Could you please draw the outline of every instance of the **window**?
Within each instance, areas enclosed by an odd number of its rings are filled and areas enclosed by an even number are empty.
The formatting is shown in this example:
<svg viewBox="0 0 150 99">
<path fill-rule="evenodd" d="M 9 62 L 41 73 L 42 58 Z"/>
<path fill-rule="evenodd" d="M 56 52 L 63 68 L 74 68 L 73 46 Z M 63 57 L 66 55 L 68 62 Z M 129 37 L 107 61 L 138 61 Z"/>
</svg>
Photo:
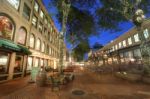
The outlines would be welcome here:
<svg viewBox="0 0 150 99">
<path fill-rule="evenodd" d="M 34 15 L 32 19 L 32 23 L 36 28 L 37 24 L 37 17 Z"/>
<path fill-rule="evenodd" d="M 14 72 L 21 72 L 23 69 L 23 56 L 19 55 L 16 55 L 15 62 Z"/>
<path fill-rule="evenodd" d="M 44 14 L 42 10 L 40 12 L 40 16 L 43 20 L 44 17 Z"/>
<path fill-rule="evenodd" d="M 45 45 L 46 44 L 42 43 L 42 52 L 46 51 L 45 50 Z"/>
<path fill-rule="evenodd" d="M 18 10 L 19 9 L 20 1 L 21 0 L 7 0 L 14 8 Z"/>
<path fill-rule="evenodd" d="M 0 52 L 0 74 L 4 74 L 7 73 L 8 67 L 9 58 L 10 54 L 6 53 Z"/>
<path fill-rule="evenodd" d="M 31 44 L 29 44 L 31 48 L 34 48 L 35 42 L 35 37 L 32 33 L 30 36 L 30 42 L 29 43 Z"/>
<path fill-rule="evenodd" d="M 10 22 L 10 19 L 5 16 L 0 16 L 0 37 L 1 37 L 12 40 L 14 29 L 14 24 L 13 24 L 11 20 Z"/>
<path fill-rule="evenodd" d="M 139 40 L 139 35 L 137 34 L 135 34 L 134 37 L 135 42 L 138 42 Z"/>
<path fill-rule="evenodd" d="M 134 52 L 134 57 L 139 58 L 141 57 L 141 54 L 140 49 L 135 49 Z"/>
<path fill-rule="evenodd" d="M 130 38 L 132 37 L 128 38 L 128 44 L 131 45 L 132 43 L 132 39 Z"/>
<path fill-rule="evenodd" d="M 145 29 L 144 32 L 144 36 L 146 40 L 149 36 L 149 34 L 148 29 Z"/>
<path fill-rule="evenodd" d="M 36 50 L 40 50 L 41 42 L 41 40 L 39 39 L 37 39 L 36 46 Z"/>
<path fill-rule="evenodd" d="M 31 10 L 30 9 L 27 5 L 28 4 L 24 4 L 23 13 L 24 19 L 25 17 L 28 21 L 30 18 L 30 14 Z"/>
<path fill-rule="evenodd" d="M 122 46 L 121 41 L 119 44 L 119 48 L 123 47 Z"/>
<path fill-rule="evenodd" d="M 115 46 L 113 46 L 112 49 L 112 51 L 115 51 Z"/>
<path fill-rule="evenodd" d="M 118 45 L 115 45 L 115 49 L 117 50 L 118 49 Z"/>
<path fill-rule="evenodd" d="M 33 58 L 32 57 L 28 57 L 28 59 L 27 70 L 31 70 L 33 65 Z"/>
<path fill-rule="evenodd" d="M 42 34 L 43 26 L 43 25 L 40 21 L 39 28 L 39 30 Z"/>
<path fill-rule="evenodd" d="M 126 40 L 124 40 L 123 43 L 123 47 L 126 47 Z"/>
<path fill-rule="evenodd" d="M 35 61 L 35 65 L 34 63 L 35 67 L 39 67 L 39 58 L 36 58 Z"/>
<path fill-rule="evenodd" d="M 39 10 L 39 6 L 37 2 L 35 2 L 34 9 L 37 13 Z"/>
<path fill-rule="evenodd" d="M 23 27 L 21 27 L 18 32 L 18 43 L 21 44 L 25 44 L 26 39 L 26 35 L 27 33 L 25 28 Z"/>
<path fill-rule="evenodd" d="M 48 60 L 44 60 L 44 66 L 48 66 Z"/>
<path fill-rule="evenodd" d="M 40 66 L 43 67 L 44 67 L 44 60 L 42 59 L 40 59 Z"/>
</svg>

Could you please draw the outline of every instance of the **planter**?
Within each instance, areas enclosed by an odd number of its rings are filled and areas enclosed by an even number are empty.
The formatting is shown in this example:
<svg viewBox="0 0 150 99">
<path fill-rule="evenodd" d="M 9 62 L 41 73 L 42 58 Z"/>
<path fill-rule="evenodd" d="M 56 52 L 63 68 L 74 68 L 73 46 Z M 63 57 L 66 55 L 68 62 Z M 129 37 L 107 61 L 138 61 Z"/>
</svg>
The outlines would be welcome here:
<svg viewBox="0 0 150 99">
<path fill-rule="evenodd" d="M 119 78 L 126 79 L 126 73 L 121 72 L 117 72 L 116 74 L 115 72 L 115 76 Z"/>
<path fill-rule="evenodd" d="M 45 86 L 47 77 L 45 70 L 40 70 L 42 71 L 39 71 L 38 75 L 36 77 L 36 82 L 37 86 Z"/>
<path fill-rule="evenodd" d="M 142 76 L 139 74 L 127 73 L 126 79 L 129 81 L 136 82 L 137 81 L 141 81 Z"/>
<path fill-rule="evenodd" d="M 141 77 L 143 77 L 139 74 L 130 73 L 122 72 L 118 72 L 114 75 L 117 77 L 130 81 L 134 82 L 139 81 L 141 81 Z"/>
</svg>

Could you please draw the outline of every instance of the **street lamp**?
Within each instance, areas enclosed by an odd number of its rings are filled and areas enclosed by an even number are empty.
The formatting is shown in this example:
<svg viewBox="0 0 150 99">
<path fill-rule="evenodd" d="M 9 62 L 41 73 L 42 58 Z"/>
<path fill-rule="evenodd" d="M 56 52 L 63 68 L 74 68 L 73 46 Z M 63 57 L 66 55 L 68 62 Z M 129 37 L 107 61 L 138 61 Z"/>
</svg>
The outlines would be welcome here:
<svg viewBox="0 0 150 99">
<path fill-rule="evenodd" d="M 59 46 L 60 52 L 59 66 L 59 73 L 62 74 L 63 72 L 63 64 L 64 66 L 63 62 L 63 58 L 64 54 L 63 55 L 64 51 L 63 53 L 64 49 L 64 38 L 66 31 L 66 27 L 67 19 L 69 12 L 71 4 L 70 0 L 62 0 L 62 6 L 63 14 L 62 25 L 62 29 L 60 33 L 60 43 L 59 44 L 60 48 Z"/>
</svg>

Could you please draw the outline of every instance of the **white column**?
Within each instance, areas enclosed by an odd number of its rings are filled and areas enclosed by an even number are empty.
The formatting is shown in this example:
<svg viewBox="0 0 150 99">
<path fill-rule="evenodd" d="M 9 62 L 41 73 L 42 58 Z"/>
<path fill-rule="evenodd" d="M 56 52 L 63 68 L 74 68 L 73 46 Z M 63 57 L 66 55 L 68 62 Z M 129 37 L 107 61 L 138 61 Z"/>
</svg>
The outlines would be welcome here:
<svg viewBox="0 0 150 99">
<path fill-rule="evenodd" d="M 16 53 L 14 51 L 10 56 L 9 71 L 7 72 L 9 73 L 8 80 L 14 79 L 13 78 L 13 76 L 15 64 Z"/>
</svg>

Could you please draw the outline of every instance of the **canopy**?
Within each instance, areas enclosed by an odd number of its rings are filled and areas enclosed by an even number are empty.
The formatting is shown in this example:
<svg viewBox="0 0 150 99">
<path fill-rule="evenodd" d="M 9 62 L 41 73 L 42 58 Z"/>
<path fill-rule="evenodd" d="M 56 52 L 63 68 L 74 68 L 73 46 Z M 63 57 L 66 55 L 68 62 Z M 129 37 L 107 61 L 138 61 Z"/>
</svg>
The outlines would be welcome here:
<svg viewBox="0 0 150 99">
<path fill-rule="evenodd" d="M 21 50 L 20 47 L 16 46 L 18 45 L 13 42 L 9 40 L 5 39 L 0 39 L 0 47 L 4 48 L 15 51 L 20 51 Z"/>
<path fill-rule="evenodd" d="M 21 45 L 18 45 L 21 50 L 20 52 L 27 55 L 31 55 L 32 53 L 33 52 L 29 51 L 29 49 Z"/>
</svg>

